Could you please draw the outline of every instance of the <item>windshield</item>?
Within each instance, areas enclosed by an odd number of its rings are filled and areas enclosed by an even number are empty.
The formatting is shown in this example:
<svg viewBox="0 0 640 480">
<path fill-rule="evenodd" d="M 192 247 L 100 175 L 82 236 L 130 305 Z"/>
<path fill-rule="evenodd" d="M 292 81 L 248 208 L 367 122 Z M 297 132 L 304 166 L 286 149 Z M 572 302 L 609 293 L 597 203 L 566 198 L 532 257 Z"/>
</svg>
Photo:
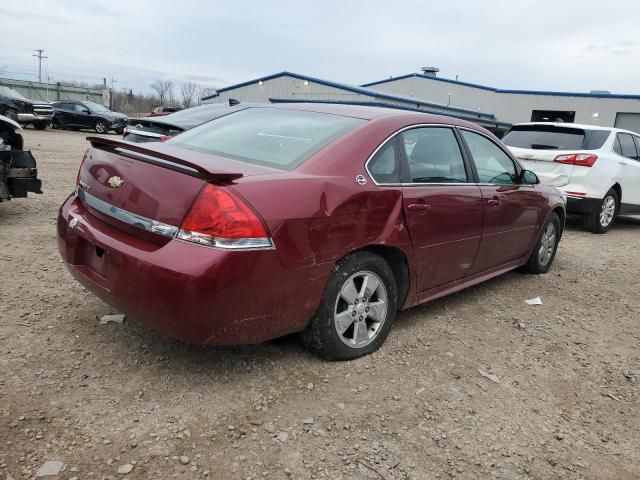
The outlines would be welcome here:
<svg viewBox="0 0 640 480">
<path fill-rule="evenodd" d="M 255 163 L 288 170 L 294 168 L 323 147 L 355 127 L 365 123 L 365 120 L 349 117 L 304 111 L 269 108 L 249 108 L 219 118 L 182 133 L 167 142 L 181 147 L 220 155 L 250 163 Z"/>
<path fill-rule="evenodd" d="M 82 103 L 93 112 L 110 112 L 110 110 L 102 105 L 92 102 L 88 102 L 84 101 L 86 102 L 80 102 Z"/>
<path fill-rule="evenodd" d="M 30 101 L 29 100 L 17 91 L 8 87 L 2 86 L 0 86 L 0 95 L 11 98 Z"/>
<path fill-rule="evenodd" d="M 562 127 L 558 127 L 550 125 L 523 125 L 521 126 L 514 126 L 502 139 L 503 143 L 512 147 L 531 149 L 548 150 L 564 150 L 581 149 L 584 143 L 585 131 L 581 129 Z"/>
</svg>

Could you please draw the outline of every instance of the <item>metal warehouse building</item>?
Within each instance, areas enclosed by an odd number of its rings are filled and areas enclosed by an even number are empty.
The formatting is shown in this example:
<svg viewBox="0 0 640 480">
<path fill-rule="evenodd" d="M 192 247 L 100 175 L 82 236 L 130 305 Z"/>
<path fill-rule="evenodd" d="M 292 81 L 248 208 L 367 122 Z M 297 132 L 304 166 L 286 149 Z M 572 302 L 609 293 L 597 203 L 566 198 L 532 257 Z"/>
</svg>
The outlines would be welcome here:
<svg viewBox="0 0 640 480">
<path fill-rule="evenodd" d="M 475 122 L 491 130 L 498 131 L 507 128 L 508 124 L 498 121 L 494 114 L 478 110 L 455 107 L 422 99 L 405 97 L 380 91 L 338 83 L 289 72 L 281 72 L 276 74 L 259 78 L 217 90 L 213 95 L 201 98 L 206 103 L 224 103 L 234 99 L 242 102 L 277 103 L 287 102 L 334 103 L 389 107 L 406 110 L 448 115 Z"/>
<path fill-rule="evenodd" d="M 593 91 L 589 93 L 516 90 L 507 90 L 437 77 L 437 69 L 425 68 L 422 74 L 415 73 L 370 83 L 362 86 L 378 92 L 447 103 L 472 110 L 480 110 L 494 113 L 499 121 L 513 124 L 534 121 L 555 121 L 559 119 L 565 122 L 617 127 L 640 132 L 640 95 L 623 95 L 600 91 Z"/>
<path fill-rule="evenodd" d="M 640 132 L 640 95 L 623 95 L 600 91 L 593 91 L 589 93 L 518 90 L 501 89 L 438 77 L 438 68 L 423 68 L 423 73 L 415 73 L 356 86 L 329 81 L 289 72 L 282 72 L 220 89 L 212 95 L 201 99 L 207 103 L 219 103 L 234 99 L 244 102 L 311 102 L 356 104 L 387 107 L 448 115 L 472 121 L 486 127 L 499 134 L 514 123 L 534 121 L 560 121 L 605 126 L 614 126 Z"/>
</svg>

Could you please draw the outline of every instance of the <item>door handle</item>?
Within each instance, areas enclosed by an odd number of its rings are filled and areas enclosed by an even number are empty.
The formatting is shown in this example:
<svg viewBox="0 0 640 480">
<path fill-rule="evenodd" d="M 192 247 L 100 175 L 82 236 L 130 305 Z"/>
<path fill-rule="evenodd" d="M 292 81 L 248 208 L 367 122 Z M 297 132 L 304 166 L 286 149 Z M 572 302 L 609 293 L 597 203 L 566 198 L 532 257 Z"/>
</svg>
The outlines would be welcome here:
<svg viewBox="0 0 640 480">
<path fill-rule="evenodd" d="M 430 209 L 430 205 L 427 204 L 423 202 L 419 203 L 415 203 L 407 205 L 407 210 L 418 213 L 418 214 L 423 215 Z"/>
<path fill-rule="evenodd" d="M 487 200 L 487 204 L 490 206 L 494 207 L 498 207 L 500 204 L 500 203 L 499 199 L 495 198 Z"/>
</svg>

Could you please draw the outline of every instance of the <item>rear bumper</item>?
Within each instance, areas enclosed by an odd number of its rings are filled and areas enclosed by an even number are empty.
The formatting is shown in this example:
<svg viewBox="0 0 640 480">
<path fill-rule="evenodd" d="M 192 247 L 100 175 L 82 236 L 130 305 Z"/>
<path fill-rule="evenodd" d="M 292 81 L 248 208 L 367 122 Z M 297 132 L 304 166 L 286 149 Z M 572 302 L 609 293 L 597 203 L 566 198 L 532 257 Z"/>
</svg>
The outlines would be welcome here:
<svg viewBox="0 0 640 480">
<path fill-rule="evenodd" d="M 593 212 L 599 209 L 601 204 L 602 200 L 597 198 L 585 197 L 567 196 L 567 212 L 580 214 Z"/>
<path fill-rule="evenodd" d="M 105 224 L 88 213 L 73 194 L 61 207 L 57 227 L 59 251 L 67 267 L 75 279 L 101 299 L 121 312 L 169 336 L 194 344 L 229 345 L 256 343 L 302 330 L 317 308 L 330 266 L 314 266 L 295 269 L 285 269 L 278 260 L 275 250 L 226 251 L 173 240 L 163 245 L 153 244 Z M 77 219 L 72 229 L 68 222 L 73 218 Z M 95 252 L 103 252 L 100 258 Z"/>
</svg>

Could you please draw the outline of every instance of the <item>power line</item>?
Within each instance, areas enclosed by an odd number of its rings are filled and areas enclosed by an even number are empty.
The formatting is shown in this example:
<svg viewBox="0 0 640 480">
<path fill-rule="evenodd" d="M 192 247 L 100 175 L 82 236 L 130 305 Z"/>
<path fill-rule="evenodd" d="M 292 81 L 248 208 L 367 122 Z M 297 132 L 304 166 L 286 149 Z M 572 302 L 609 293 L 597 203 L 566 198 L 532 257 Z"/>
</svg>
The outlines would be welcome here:
<svg viewBox="0 0 640 480">
<path fill-rule="evenodd" d="M 47 59 L 49 57 L 43 56 L 44 50 L 42 49 L 36 49 L 37 54 L 32 55 L 33 57 L 37 57 L 39 61 L 39 73 L 38 77 L 39 79 L 39 83 L 42 83 L 42 61 L 43 59 Z"/>
</svg>

